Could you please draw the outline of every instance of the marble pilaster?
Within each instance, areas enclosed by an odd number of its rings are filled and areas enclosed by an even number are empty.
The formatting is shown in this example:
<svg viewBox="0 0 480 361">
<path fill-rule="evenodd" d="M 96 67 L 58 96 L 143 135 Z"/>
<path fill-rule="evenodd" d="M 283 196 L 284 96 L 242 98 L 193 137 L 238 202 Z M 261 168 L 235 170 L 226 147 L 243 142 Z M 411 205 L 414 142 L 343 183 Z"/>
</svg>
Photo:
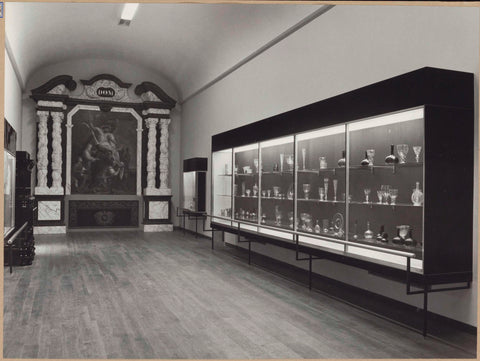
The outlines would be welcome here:
<svg viewBox="0 0 480 361">
<path fill-rule="evenodd" d="M 38 140 L 37 163 L 37 186 L 34 193 L 38 194 L 48 190 L 47 183 L 48 161 L 48 130 L 47 123 L 49 115 L 49 111 L 37 111 L 38 119 Z"/>
</svg>

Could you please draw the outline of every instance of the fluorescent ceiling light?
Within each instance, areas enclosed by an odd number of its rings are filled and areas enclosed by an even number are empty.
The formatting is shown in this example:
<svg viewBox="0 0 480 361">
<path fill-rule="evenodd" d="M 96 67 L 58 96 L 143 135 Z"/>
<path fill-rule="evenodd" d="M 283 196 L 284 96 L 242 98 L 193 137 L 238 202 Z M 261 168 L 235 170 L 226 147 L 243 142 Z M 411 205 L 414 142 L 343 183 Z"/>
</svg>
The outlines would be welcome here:
<svg viewBox="0 0 480 361">
<path fill-rule="evenodd" d="M 132 20 L 139 5 L 138 3 L 126 3 L 124 6 L 121 16 L 121 19 L 124 20 L 130 21 Z"/>
</svg>

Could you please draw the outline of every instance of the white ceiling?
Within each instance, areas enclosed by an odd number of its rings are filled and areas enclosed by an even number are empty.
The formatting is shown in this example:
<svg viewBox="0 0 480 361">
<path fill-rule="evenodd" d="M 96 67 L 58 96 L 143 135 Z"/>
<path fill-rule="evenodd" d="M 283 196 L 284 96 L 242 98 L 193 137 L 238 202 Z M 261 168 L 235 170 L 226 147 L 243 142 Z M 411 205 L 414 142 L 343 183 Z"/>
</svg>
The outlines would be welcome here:
<svg viewBox="0 0 480 361">
<path fill-rule="evenodd" d="M 269 4 L 264 5 L 242 4 L 140 4 L 135 17 L 129 27 L 117 25 L 123 5 L 115 3 L 16 3 L 7 2 L 5 10 L 7 40 L 19 73 L 25 84 L 33 73 L 42 67 L 64 61 L 82 58 L 118 59 L 153 70 L 170 80 L 177 89 L 181 101 L 295 24 L 313 12 L 319 9 L 320 5 Z"/>
</svg>

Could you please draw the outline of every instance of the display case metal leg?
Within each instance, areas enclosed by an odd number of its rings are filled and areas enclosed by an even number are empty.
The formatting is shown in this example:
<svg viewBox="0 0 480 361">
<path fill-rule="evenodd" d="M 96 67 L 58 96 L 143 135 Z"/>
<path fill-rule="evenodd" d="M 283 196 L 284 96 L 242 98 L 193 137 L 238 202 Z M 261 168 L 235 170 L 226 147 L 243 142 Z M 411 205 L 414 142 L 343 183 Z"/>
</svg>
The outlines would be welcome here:
<svg viewBox="0 0 480 361">
<path fill-rule="evenodd" d="M 248 263 L 250 266 L 251 262 L 251 241 L 249 241 L 248 244 Z"/>
<path fill-rule="evenodd" d="M 313 289 L 312 288 L 312 256 L 310 253 L 309 258 L 309 290 Z"/>
<path fill-rule="evenodd" d="M 198 220 L 199 219 L 195 218 L 195 237 L 197 240 L 198 236 Z"/>
<path fill-rule="evenodd" d="M 424 295 L 423 314 L 423 337 L 425 338 L 427 335 L 427 331 L 428 311 L 428 287 L 426 283 L 424 286 Z"/>
<path fill-rule="evenodd" d="M 9 251 L 9 269 L 11 275 L 13 272 L 13 248 L 11 244 Z"/>
<path fill-rule="evenodd" d="M 211 249 L 214 250 L 214 238 L 215 232 L 212 228 L 212 232 L 211 245 Z"/>
<path fill-rule="evenodd" d="M 186 223 L 185 216 L 184 213 L 182 217 L 183 219 L 183 235 L 185 235 Z"/>
</svg>

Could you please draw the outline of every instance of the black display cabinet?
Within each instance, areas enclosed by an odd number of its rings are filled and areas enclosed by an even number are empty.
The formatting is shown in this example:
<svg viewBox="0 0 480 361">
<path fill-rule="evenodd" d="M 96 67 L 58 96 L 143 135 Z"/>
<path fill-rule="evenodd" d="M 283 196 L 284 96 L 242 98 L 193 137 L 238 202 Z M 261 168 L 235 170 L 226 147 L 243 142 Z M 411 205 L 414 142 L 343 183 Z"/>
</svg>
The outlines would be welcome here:
<svg viewBox="0 0 480 361">
<path fill-rule="evenodd" d="M 5 254 L 4 261 L 4 265 L 9 266 L 24 266 L 32 264 L 35 256 L 35 244 L 33 232 L 33 221 L 35 209 L 35 199 L 31 192 L 32 170 L 34 166 L 34 162 L 30 158 L 29 153 L 24 151 L 16 151 L 16 158 L 15 196 L 15 237 L 12 237 L 13 242 L 7 242 L 4 249 Z"/>
<path fill-rule="evenodd" d="M 424 293 L 425 318 L 429 292 L 468 288 L 472 279 L 474 134 L 473 99 L 473 74 L 427 67 L 213 136 L 212 145 L 212 229 L 233 233 L 250 243 L 256 241 L 271 243 L 295 251 L 297 259 L 311 262 L 315 259 L 327 259 L 362 268 L 378 275 L 406 282 L 408 294 Z"/>
</svg>

